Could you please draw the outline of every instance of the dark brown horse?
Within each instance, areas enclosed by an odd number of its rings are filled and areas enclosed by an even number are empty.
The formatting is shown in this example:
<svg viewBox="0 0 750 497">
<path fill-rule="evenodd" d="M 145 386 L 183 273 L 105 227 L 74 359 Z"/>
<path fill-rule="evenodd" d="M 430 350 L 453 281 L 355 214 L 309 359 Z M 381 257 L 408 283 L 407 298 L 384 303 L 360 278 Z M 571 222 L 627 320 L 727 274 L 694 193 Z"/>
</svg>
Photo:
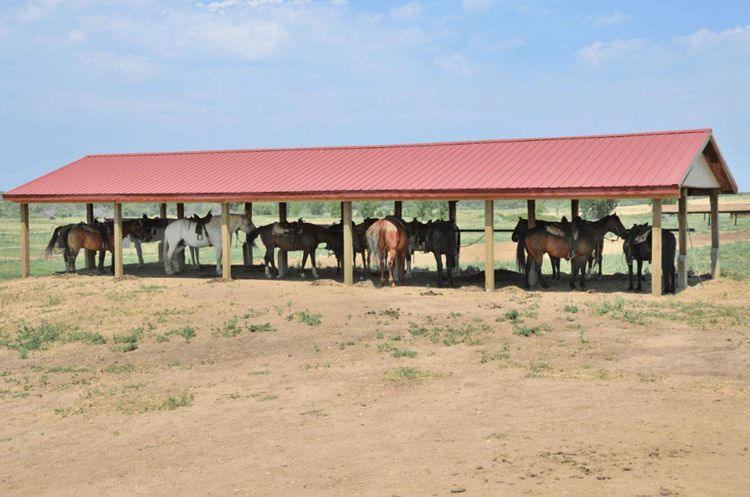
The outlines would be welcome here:
<svg viewBox="0 0 750 497">
<path fill-rule="evenodd" d="M 652 228 L 647 224 L 633 225 L 623 243 L 623 250 L 628 267 L 629 290 L 633 291 L 633 260 L 637 260 L 637 291 L 642 291 L 642 265 L 644 261 L 651 263 L 652 259 Z M 675 281 L 676 277 L 676 271 L 674 261 L 676 250 L 676 240 L 674 234 L 666 230 L 662 230 L 662 285 L 663 293 L 676 293 Z"/>
<path fill-rule="evenodd" d="M 363 265 L 361 279 L 370 274 L 370 255 L 368 249 L 366 235 L 367 230 L 378 218 L 366 218 L 361 224 L 355 224 L 352 221 L 353 251 L 353 264 L 356 269 L 356 264 L 357 254 L 361 255 Z M 343 259 L 343 239 L 342 222 L 332 224 L 329 228 L 332 232 L 341 233 L 341 244 L 328 244 L 326 248 L 334 252 L 337 262 L 337 272 L 340 272 Z"/>
<path fill-rule="evenodd" d="M 305 222 L 301 219 L 296 222 L 277 222 L 257 228 L 249 233 L 248 238 L 252 244 L 259 235 L 266 249 L 266 253 L 264 257 L 265 273 L 269 279 L 272 275 L 270 268 L 278 272 L 278 278 L 285 277 L 283 273 L 277 270 L 274 261 L 274 249 L 279 247 L 280 255 L 292 251 L 303 251 L 302 265 L 300 276 L 304 278 L 304 268 L 309 255 L 312 266 L 312 273 L 314 278 L 318 278 L 315 257 L 315 252 L 321 243 L 343 246 L 342 233 L 337 233 L 325 227 Z"/>
<path fill-rule="evenodd" d="M 517 243 L 517 264 L 519 272 L 525 272 L 526 258 L 525 244 L 524 239 L 528 230 L 528 220 L 520 217 L 519 220 L 512 233 L 511 237 L 512 241 Z M 558 281 L 561 277 L 560 272 L 560 258 L 556 257 L 550 256 L 552 271 L 552 278 Z M 562 229 L 561 223 L 552 221 L 540 220 L 536 220 L 535 226 L 546 226 L 550 225 Z"/>
<path fill-rule="evenodd" d="M 544 254 L 549 254 L 551 257 L 571 258 L 571 267 L 570 288 L 575 289 L 575 278 L 580 273 L 580 287 L 585 289 L 585 269 L 588 262 L 592 257 L 600 239 L 608 232 L 612 232 L 624 238 L 628 235 L 617 214 L 612 214 L 592 223 L 567 223 L 563 226 L 563 230 L 569 230 L 567 236 L 563 236 L 558 229 L 554 234 L 546 227 L 535 227 L 527 232 L 525 238 L 525 247 L 529 255 L 525 264 L 526 288 L 531 288 L 529 277 L 530 272 L 533 268 L 543 287 L 549 288 L 541 273 L 541 266 Z M 575 240 L 575 244 L 573 257 L 571 257 L 571 248 L 566 239 L 572 236 Z"/>
<path fill-rule="evenodd" d="M 370 255 L 375 254 L 380 268 L 381 277 L 380 278 L 381 286 L 385 285 L 384 271 L 387 263 L 390 286 L 395 288 L 394 267 L 397 267 L 400 283 L 404 282 L 405 263 L 409 249 L 409 234 L 403 221 L 399 218 L 389 217 L 374 222 L 367 230 L 366 234 Z"/>
<path fill-rule="evenodd" d="M 92 224 L 82 223 L 59 226 L 55 229 L 44 253 L 46 257 L 50 257 L 56 248 L 63 250 L 63 254 L 66 265 L 66 271 L 72 274 L 76 272 L 75 264 L 77 256 L 82 248 L 99 253 L 99 261 L 97 269 L 100 274 L 104 272 L 104 261 L 107 250 L 112 254 L 112 264 L 111 271 L 114 272 L 114 224 L 112 220 L 105 223 L 96 222 Z M 143 238 L 147 236 L 143 228 L 142 220 L 127 220 L 122 223 L 122 233 L 123 237 L 131 235 L 135 238 Z"/>
</svg>

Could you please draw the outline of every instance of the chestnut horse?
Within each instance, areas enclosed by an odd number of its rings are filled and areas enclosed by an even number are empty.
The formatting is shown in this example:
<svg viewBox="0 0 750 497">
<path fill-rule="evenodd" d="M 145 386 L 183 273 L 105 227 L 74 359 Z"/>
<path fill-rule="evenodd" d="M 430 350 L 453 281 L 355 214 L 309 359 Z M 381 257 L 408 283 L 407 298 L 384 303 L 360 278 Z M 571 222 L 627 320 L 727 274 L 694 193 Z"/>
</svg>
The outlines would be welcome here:
<svg viewBox="0 0 750 497">
<path fill-rule="evenodd" d="M 44 253 L 46 258 L 52 254 L 55 248 L 62 249 L 67 272 L 76 273 L 75 262 L 81 249 L 85 249 L 99 252 L 99 261 L 97 269 L 100 274 L 104 272 L 104 260 L 107 250 L 112 254 L 112 264 L 111 271 L 114 272 L 114 225 L 112 221 L 105 223 L 92 224 L 82 223 L 59 226 L 55 229 Z M 123 237 L 130 235 L 136 238 L 144 238 L 146 235 L 144 231 L 142 221 L 139 219 L 122 222 L 122 231 Z"/>
<path fill-rule="evenodd" d="M 577 230 L 577 234 L 573 236 L 576 240 L 574 255 L 571 260 L 570 289 L 576 289 L 575 278 L 580 273 L 580 287 L 585 289 L 585 270 L 587 262 L 591 259 L 600 239 L 608 232 L 612 232 L 623 238 L 627 237 L 627 231 L 616 214 L 611 214 L 595 222 L 587 223 L 568 223 L 564 225 L 564 230 Z M 564 237 L 553 234 L 545 227 L 540 226 L 528 230 L 524 239 L 526 248 L 529 255 L 525 264 L 526 284 L 527 290 L 531 287 L 529 277 L 532 266 L 544 288 L 549 288 L 541 273 L 541 267 L 544 254 L 548 253 L 551 257 L 570 258 L 571 250 Z M 571 236 L 570 232 L 565 236 Z M 519 258 L 518 263 L 522 263 Z"/>
<path fill-rule="evenodd" d="M 366 231 L 366 236 L 370 254 L 375 254 L 380 268 L 381 278 L 381 286 L 385 285 L 384 271 L 387 262 L 390 286 L 395 288 L 394 266 L 397 266 L 399 280 L 403 285 L 405 264 L 409 250 L 409 237 L 407 229 L 403 222 L 399 218 L 389 217 L 374 222 Z"/>
</svg>

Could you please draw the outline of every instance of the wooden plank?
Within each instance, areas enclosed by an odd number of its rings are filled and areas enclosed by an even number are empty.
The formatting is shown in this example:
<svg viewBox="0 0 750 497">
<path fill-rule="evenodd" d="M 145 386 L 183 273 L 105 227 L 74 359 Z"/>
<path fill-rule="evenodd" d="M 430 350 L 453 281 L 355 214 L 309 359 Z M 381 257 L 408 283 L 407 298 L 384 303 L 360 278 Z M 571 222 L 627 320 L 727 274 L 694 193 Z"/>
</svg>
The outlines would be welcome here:
<svg viewBox="0 0 750 497">
<path fill-rule="evenodd" d="M 114 274 L 115 278 L 120 278 L 124 275 L 123 258 L 123 252 L 122 207 L 122 203 L 114 203 L 114 262 L 115 270 Z"/>
<path fill-rule="evenodd" d="M 662 206 L 662 199 L 652 199 L 652 256 L 651 265 L 652 281 L 652 295 L 659 296 L 662 294 Z"/>
<path fill-rule="evenodd" d="M 687 194 L 686 189 L 682 188 L 680 196 L 678 200 L 678 253 L 677 276 L 677 285 L 679 289 L 684 289 L 688 287 L 687 266 Z"/>
<path fill-rule="evenodd" d="M 579 216 L 579 200 L 577 199 L 572 199 L 571 202 L 571 220 L 572 220 Z"/>
<path fill-rule="evenodd" d="M 177 259 L 179 271 L 184 271 L 185 263 L 185 250 L 180 250 Z M 185 219 L 185 207 L 184 203 L 176 203 L 176 211 L 177 219 Z M 161 254 L 159 257 L 161 260 L 163 257 Z M 162 250 L 159 250 L 160 255 Z"/>
<path fill-rule="evenodd" d="M 243 264 L 248 267 L 252 266 L 254 257 L 254 248 L 252 244 L 246 241 L 243 244 Z M 244 209 L 245 215 L 250 222 L 252 222 L 252 202 L 245 202 Z"/>
<path fill-rule="evenodd" d="M 710 201 L 711 246 L 711 274 L 714 279 L 719 278 L 720 274 L 720 253 L 719 248 L 720 244 L 719 235 L 719 218 L 718 191 L 713 191 L 709 197 Z"/>
<path fill-rule="evenodd" d="M 535 227 L 536 223 L 536 200 L 527 200 L 527 210 L 528 228 L 530 229 Z"/>
<path fill-rule="evenodd" d="M 344 284 L 348 286 L 353 285 L 353 275 L 354 271 L 353 262 L 353 248 L 352 213 L 352 203 L 351 201 L 342 202 L 343 228 L 343 264 Z"/>
<path fill-rule="evenodd" d="M 448 209 L 449 221 L 455 224 L 456 223 L 457 207 L 457 201 L 449 201 L 448 205 Z"/>
<path fill-rule="evenodd" d="M 22 203 L 20 206 L 20 233 L 21 251 L 20 255 L 21 261 L 21 278 L 26 278 L 30 276 L 30 246 L 29 223 L 29 207 L 27 203 Z"/>
<path fill-rule="evenodd" d="M 221 254 L 222 260 L 222 278 L 228 281 L 232 279 L 231 268 L 231 244 L 230 221 L 230 204 L 226 203 L 222 203 L 221 224 L 221 236 L 222 250 Z"/>
<path fill-rule="evenodd" d="M 494 260 L 494 200 L 485 200 L 485 235 L 485 291 L 493 291 L 495 287 Z"/>
<path fill-rule="evenodd" d="M 86 249 L 85 252 L 85 267 L 90 270 L 96 268 L 96 252 Z M 91 225 L 94 221 L 94 206 L 91 202 L 86 205 L 86 222 Z"/>
<path fill-rule="evenodd" d="M 165 203 L 161 203 L 160 206 L 160 218 L 165 219 L 167 218 L 167 204 Z"/>
<path fill-rule="evenodd" d="M 403 217 L 403 202 L 401 201 L 394 201 L 394 215 L 398 217 Z"/>
<path fill-rule="evenodd" d="M 278 260 L 279 276 L 286 275 L 288 268 L 288 254 L 279 250 Z M 279 222 L 287 222 L 287 202 L 279 202 Z"/>
</svg>

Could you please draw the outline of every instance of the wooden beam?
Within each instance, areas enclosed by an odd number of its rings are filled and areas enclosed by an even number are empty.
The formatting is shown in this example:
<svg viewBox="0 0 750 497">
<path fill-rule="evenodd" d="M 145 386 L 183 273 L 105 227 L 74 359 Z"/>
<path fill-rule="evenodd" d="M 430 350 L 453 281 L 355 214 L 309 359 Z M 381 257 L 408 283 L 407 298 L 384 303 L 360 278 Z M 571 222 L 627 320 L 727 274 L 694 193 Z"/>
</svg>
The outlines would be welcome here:
<svg viewBox="0 0 750 497">
<path fill-rule="evenodd" d="M 165 203 L 161 203 L 160 206 L 160 218 L 165 219 L 167 218 L 167 204 Z"/>
<path fill-rule="evenodd" d="M 677 285 L 679 289 L 684 289 L 688 286 L 687 263 L 687 191 L 682 187 L 680 196 L 678 200 L 678 252 L 677 277 Z"/>
<path fill-rule="evenodd" d="M 485 200 L 485 218 L 484 222 L 485 226 L 485 291 L 493 291 L 495 287 L 494 260 L 494 200 Z"/>
<path fill-rule="evenodd" d="M 160 219 L 167 219 L 167 203 L 160 203 L 159 214 Z M 159 263 L 163 263 L 163 242 L 160 241 L 157 246 L 158 258 Z M 184 254 L 184 251 L 181 252 Z"/>
<path fill-rule="evenodd" d="M 279 250 L 278 261 L 279 275 L 286 275 L 288 268 L 288 254 Z M 287 202 L 279 202 L 279 222 L 287 222 Z"/>
<path fill-rule="evenodd" d="M 253 245 L 247 241 L 243 242 L 243 264 L 247 267 L 251 267 L 253 263 L 254 255 Z M 245 202 L 244 209 L 245 215 L 250 222 L 252 222 L 252 202 Z"/>
<path fill-rule="evenodd" d="M 401 201 L 394 201 L 394 215 L 398 217 L 403 217 L 403 202 Z"/>
<path fill-rule="evenodd" d="M 22 203 L 20 206 L 20 232 L 21 252 L 20 256 L 21 260 L 21 277 L 26 278 L 30 276 L 30 246 L 29 223 L 29 207 L 27 203 Z"/>
<path fill-rule="evenodd" d="M 86 249 L 85 252 L 85 267 L 90 270 L 96 268 L 96 252 Z M 94 221 L 94 206 L 91 202 L 86 205 L 86 223 L 91 225 Z"/>
<path fill-rule="evenodd" d="M 353 259 L 354 255 L 352 224 L 352 201 L 346 201 L 342 203 L 343 227 L 343 264 L 344 284 L 348 286 L 353 285 L 353 272 L 354 274 Z"/>
<path fill-rule="evenodd" d="M 457 205 L 457 201 L 449 201 L 448 204 L 448 211 L 449 221 L 455 224 L 456 223 Z"/>
<path fill-rule="evenodd" d="M 528 228 L 530 229 L 536 226 L 536 200 L 527 200 L 527 210 Z"/>
<path fill-rule="evenodd" d="M 719 278 L 720 274 L 720 257 L 719 222 L 718 190 L 713 190 L 709 196 L 711 212 L 710 214 L 711 234 L 711 275 L 713 279 Z"/>
<path fill-rule="evenodd" d="M 579 200 L 577 199 L 572 199 L 571 202 L 571 221 L 580 215 L 579 212 Z"/>
<path fill-rule="evenodd" d="M 652 258 L 651 263 L 652 285 L 652 295 L 659 296 L 662 294 L 662 199 L 652 199 Z"/>
<path fill-rule="evenodd" d="M 184 203 L 176 203 L 176 211 L 177 219 L 185 219 L 185 207 Z M 179 271 L 183 271 L 185 266 L 185 250 L 180 250 L 177 258 Z M 161 254 L 158 258 L 162 258 Z M 160 255 L 162 250 L 159 250 Z"/>
<path fill-rule="evenodd" d="M 123 254 L 122 205 L 121 203 L 114 203 L 114 253 L 113 255 L 114 259 L 114 267 L 115 269 L 114 274 L 115 278 L 120 278 L 124 275 Z"/>
<path fill-rule="evenodd" d="M 232 279 L 231 268 L 231 244 L 230 221 L 230 203 L 222 203 L 221 222 L 221 241 L 222 245 L 221 249 L 222 269 L 222 278 L 228 281 Z"/>
</svg>

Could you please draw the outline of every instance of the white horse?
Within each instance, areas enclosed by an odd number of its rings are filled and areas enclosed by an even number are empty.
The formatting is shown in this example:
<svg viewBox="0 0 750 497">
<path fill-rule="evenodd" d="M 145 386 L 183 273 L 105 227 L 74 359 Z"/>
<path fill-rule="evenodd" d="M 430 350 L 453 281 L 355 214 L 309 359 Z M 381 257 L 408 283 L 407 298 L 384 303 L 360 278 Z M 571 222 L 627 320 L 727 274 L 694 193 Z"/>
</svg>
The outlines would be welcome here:
<svg viewBox="0 0 750 497">
<path fill-rule="evenodd" d="M 184 250 L 186 246 L 198 248 L 200 247 L 215 246 L 217 257 L 216 271 L 219 277 L 222 273 L 221 261 L 222 257 L 221 216 L 215 216 L 206 224 L 202 234 L 196 234 L 196 223 L 188 219 L 179 219 L 169 224 L 164 231 L 163 252 L 163 257 L 166 275 L 174 275 L 173 258 L 176 253 Z M 249 233 L 256 227 L 245 215 L 237 214 L 230 214 L 229 225 L 230 235 L 239 230 Z"/>
<path fill-rule="evenodd" d="M 176 219 L 168 219 L 162 224 L 159 219 L 150 220 L 144 215 L 144 222 L 151 225 L 146 230 L 146 237 L 143 239 L 136 238 L 131 235 L 129 236 L 135 247 L 138 260 L 138 268 L 144 267 L 144 261 L 142 247 L 142 243 L 163 242 L 166 225 L 171 224 Z M 191 268 L 200 270 L 199 249 L 194 247 L 190 247 L 190 251 L 192 264 Z"/>
</svg>

